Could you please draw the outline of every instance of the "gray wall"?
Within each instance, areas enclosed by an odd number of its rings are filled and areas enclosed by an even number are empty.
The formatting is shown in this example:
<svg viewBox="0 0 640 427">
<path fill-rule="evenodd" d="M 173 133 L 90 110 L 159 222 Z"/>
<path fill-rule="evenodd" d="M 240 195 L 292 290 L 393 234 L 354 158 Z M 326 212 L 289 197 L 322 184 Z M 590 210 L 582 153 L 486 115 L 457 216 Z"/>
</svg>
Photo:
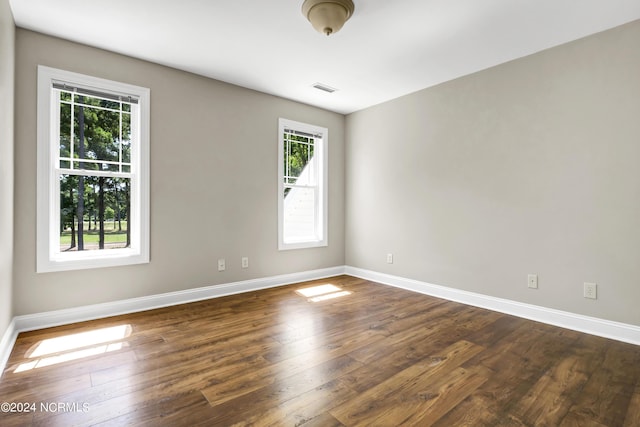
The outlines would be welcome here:
<svg viewBox="0 0 640 427">
<path fill-rule="evenodd" d="M 8 0 L 0 0 L 0 338 L 3 336 L 12 318 L 12 276 L 13 254 L 13 221 L 14 148 L 14 46 L 15 28 Z"/>
<path fill-rule="evenodd" d="M 450 287 L 632 324 L 640 325 L 640 77 L 640 20 L 633 23 L 415 93 L 347 116 L 346 181 L 346 264 Z M 598 301 L 582 298 L 582 284 L 586 281 L 598 283 Z M 539 290 L 527 290 L 527 273 L 539 274 Z M 386 264 L 385 253 L 394 253 L 394 264 Z"/>
<path fill-rule="evenodd" d="M 15 249 L 17 256 L 14 265 L 15 293 L 15 316 L 242 280 L 342 265 L 344 261 L 344 116 L 172 69 L 24 30 L 16 30 L 16 191 Z M 147 265 L 57 273 L 35 274 L 36 132 L 36 68 L 39 64 L 151 88 L 151 263 Z M 277 246 L 277 134 L 279 116 L 329 128 L 329 247 L 279 252 Z M 218 273 L 216 259 L 226 257 L 227 271 Z M 250 257 L 250 269 L 240 269 L 241 256 Z"/>
<path fill-rule="evenodd" d="M 11 317 L 11 244 L 3 236 L 15 230 L 14 316 L 304 270 L 347 264 L 465 290 L 640 325 L 639 245 L 640 239 L 640 142 L 640 48 L 640 21 L 580 40 L 346 116 L 340 115 L 153 64 L 20 29 L 16 31 L 15 166 L 12 159 L 12 120 L 3 113 L 1 157 L 3 191 L 0 196 L 1 263 L 0 292 L 0 332 Z M 139 266 L 47 274 L 35 274 L 36 65 L 42 64 L 152 88 L 152 139 L 151 264 Z M 276 157 L 278 116 L 330 128 L 330 247 L 297 251 L 277 252 Z M 0 89 L 11 92 L 12 26 L 2 21 Z M 598 282 L 599 300 L 582 298 L 582 282 Z M 526 274 L 538 273 L 541 287 L 533 291 L 526 288 Z M 12 172 L 15 167 L 15 229 L 12 220 Z M 216 272 L 216 258 L 227 258 L 227 272 Z M 251 269 L 239 268 L 240 256 L 250 256 Z M 384 262 L 387 252 L 395 254 L 394 265 Z M 11 100 L 2 96 L 3 108 L 10 112 Z"/>
</svg>

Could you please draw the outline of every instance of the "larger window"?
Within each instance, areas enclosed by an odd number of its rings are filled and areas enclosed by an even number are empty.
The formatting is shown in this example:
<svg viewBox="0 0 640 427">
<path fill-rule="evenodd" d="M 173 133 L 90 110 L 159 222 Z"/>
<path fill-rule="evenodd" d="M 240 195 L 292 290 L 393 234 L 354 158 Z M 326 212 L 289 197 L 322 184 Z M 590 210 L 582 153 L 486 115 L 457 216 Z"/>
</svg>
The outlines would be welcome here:
<svg viewBox="0 0 640 427">
<path fill-rule="evenodd" d="M 323 246 L 327 246 L 327 147 L 328 129 L 284 119 L 279 119 L 279 249 L 292 249 Z"/>
<path fill-rule="evenodd" d="M 41 66 L 38 69 L 38 107 L 37 272 L 43 272 L 144 263 L 149 261 L 149 89 Z"/>
</svg>

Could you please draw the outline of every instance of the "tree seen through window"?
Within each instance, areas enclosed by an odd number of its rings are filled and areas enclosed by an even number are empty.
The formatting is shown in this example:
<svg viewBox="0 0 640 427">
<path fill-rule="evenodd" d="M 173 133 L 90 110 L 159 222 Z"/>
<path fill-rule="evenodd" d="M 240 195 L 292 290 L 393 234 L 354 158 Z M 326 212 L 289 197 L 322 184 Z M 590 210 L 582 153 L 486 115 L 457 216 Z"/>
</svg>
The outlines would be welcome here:
<svg viewBox="0 0 640 427">
<path fill-rule="evenodd" d="M 59 90 L 59 132 L 60 228 L 60 251 L 122 248 L 130 246 L 131 232 L 129 218 L 131 194 L 131 186 L 129 174 L 131 170 L 131 104 L 122 101 Z"/>
</svg>

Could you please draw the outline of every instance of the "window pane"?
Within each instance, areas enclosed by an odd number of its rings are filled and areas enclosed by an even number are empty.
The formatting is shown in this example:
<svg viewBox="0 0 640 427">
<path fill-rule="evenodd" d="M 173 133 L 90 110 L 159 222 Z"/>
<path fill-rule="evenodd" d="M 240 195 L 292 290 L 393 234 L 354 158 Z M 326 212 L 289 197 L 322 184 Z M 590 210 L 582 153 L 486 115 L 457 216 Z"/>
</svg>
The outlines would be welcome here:
<svg viewBox="0 0 640 427">
<path fill-rule="evenodd" d="M 85 126 L 84 131 L 84 135 L 87 146 L 87 158 L 91 158 L 103 160 L 118 161 L 118 155 L 117 145 L 119 141 L 120 125 L 120 113 L 86 107 L 77 107 L 83 110 L 85 116 L 84 121 Z"/>
<path fill-rule="evenodd" d="M 89 106 L 96 106 L 109 109 L 116 110 L 120 110 L 120 102 L 112 100 L 108 100 L 87 95 L 76 94 L 74 97 L 74 102 L 78 104 Z"/>
<path fill-rule="evenodd" d="M 313 158 L 315 143 L 313 138 L 286 133 L 284 135 L 284 145 L 283 149 L 284 153 L 284 183 L 294 185 L 315 185 L 316 180 L 315 171 L 313 165 Z"/>
<path fill-rule="evenodd" d="M 88 177 L 72 175 L 60 175 L 60 237 L 59 246 L 61 252 L 84 250 L 94 250 L 124 248 L 130 245 L 129 213 L 130 203 L 130 179 L 124 178 Z M 77 220 L 82 217 L 82 221 Z"/>
<path fill-rule="evenodd" d="M 74 158 L 84 159 L 89 158 L 87 139 L 88 129 L 91 125 L 91 115 L 87 108 L 75 105 L 74 110 Z M 97 170 L 97 164 L 88 163 L 80 163 L 74 164 L 74 168 L 86 169 Z"/>
<path fill-rule="evenodd" d="M 122 163 L 131 163 L 131 114 L 122 114 L 122 138 L 121 142 L 122 156 Z"/>
<path fill-rule="evenodd" d="M 71 155 L 71 136 L 70 132 L 71 120 L 71 104 L 60 103 L 60 121 L 59 125 L 60 131 L 60 137 L 59 156 L 62 158 L 69 158 Z"/>
<path fill-rule="evenodd" d="M 303 241 L 316 238 L 316 192 L 314 188 L 295 187 L 285 191 L 284 208 L 283 237 L 285 242 L 290 242 Z"/>
<path fill-rule="evenodd" d="M 306 167 L 310 162 L 313 156 L 313 140 L 309 138 L 292 135 L 288 135 L 289 139 L 286 141 L 287 147 L 287 151 L 285 154 L 285 166 L 286 170 L 285 175 L 285 182 L 290 183 L 295 183 L 297 179 L 302 175 Z M 306 182 L 302 185 L 310 183 Z"/>
<path fill-rule="evenodd" d="M 74 110 L 74 157 L 81 159 L 102 160 L 116 162 L 120 161 L 120 152 L 121 112 L 96 108 L 86 105 L 98 105 L 112 102 L 86 96 L 74 96 L 80 101 L 84 101 L 84 105 L 75 105 Z M 89 170 L 118 170 L 117 166 L 113 167 L 103 163 L 81 162 L 77 165 L 82 169 Z M 122 124 L 122 132 L 130 140 L 130 115 L 126 114 L 127 118 Z"/>
</svg>

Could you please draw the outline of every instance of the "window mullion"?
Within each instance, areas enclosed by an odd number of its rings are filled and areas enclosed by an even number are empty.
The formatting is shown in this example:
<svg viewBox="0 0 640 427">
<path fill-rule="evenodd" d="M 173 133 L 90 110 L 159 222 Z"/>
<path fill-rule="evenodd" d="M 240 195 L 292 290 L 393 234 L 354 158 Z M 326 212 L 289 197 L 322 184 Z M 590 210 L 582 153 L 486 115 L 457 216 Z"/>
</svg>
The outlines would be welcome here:
<svg viewBox="0 0 640 427">
<path fill-rule="evenodd" d="M 119 103 L 120 108 L 119 115 L 119 130 L 118 151 L 118 158 L 119 164 L 118 168 L 119 172 L 122 172 L 122 142 L 123 138 L 122 131 L 123 127 L 122 120 L 122 102 Z"/>
<path fill-rule="evenodd" d="M 57 169 L 54 168 L 52 175 L 53 180 L 50 198 L 52 206 L 49 215 L 51 218 L 51 229 L 50 231 L 51 235 L 49 245 L 49 252 L 54 255 L 60 253 L 59 236 L 57 239 L 52 237 L 60 235 L 60 196 L 59 198 L 60 190 L 60 174 Z"/>
<path fill-rule="evenodd" d="M 62 168 L 55 168 L 56 172 L 60 174 L 64 174 L 76 176 L 95 177 L 117 178 L 130 179 L 134 178 L 134 173 L 121 172 L 103 171 L 92 170 L 76 169 L 74 170 Z"/>
<path fill-rule="evenodd" d="M 74 98 L 75 97 L 71 96 L 70 113 L 70 124 L 69 122 L 70 129 L 69 133 L 70 143 L 70 158 L 72 159 L 70 163 L 70 167 L 73 171 L 74 167 L 73 161 L 74 157 L 75 137 L 75 128 L 74 124 L 75 120 L 75 109 Z M 58 102 L 58 111 L 59 109 L 59 100 Z M 58 96 L 58 100 L 61 98 Z"/>
<path fill-rule="evenodd" d="M 93 105 L 83 102 L 76 102 L 75 105 L 93 109 L 106 111 L 113 112 L 117 112 L 120 110 L 116 109 L 97 105 Z M 89 97 L 90 99 L 90 95 L 82 94 L 77 95 L 80 96 L 84 98 Z M 61 101 L 62 104 L 68 104 L 72 101 Z M 75 98 L 72 95 L 72 99 Z"/>
<path fill-rule="evenodd" d="M 315 183 L 315 177 L 316 169 L 315 164 L 311 164 L 316 161 L 311 153 L 312 145 L 315 149 L 314 143 L 310 143 L 307 147 L 307 164 L 311 169 L 310 173 L 309 174 L 309 180 L 311 183 Z M 311 138 L 310 138 L 310 142 L 315 140 Z"/>
<path fill-rule="evenodd" d="M 133 227 L 130 232 L 132 245 L 139 246 L 141 232 L 143 225 L 141 218 L 142 214 L 141 203 L 141 173 L 142 162 L 140 149 L 142 145 L 131 143 L 129 156 L 131 176 L 130 185 L 130 210 L 128 211 L 129 219 Z M 141 129 L 139 128 L 140 108 L 139 104 L 131 104 L 129 120 L 130 122 L 130 141 L 139 140 Z"/>
<path fill-rule="evenodd" d="M 314 226 L 314 234 L 317 240 L 320 236 L 319 235 L 319 230 L 320 226 L 319 222 L 320 206 L 319 194 L 319 190 L 318 188 L 314 186 L 313 188 L 314 198 L 314 222 L 313 220 Z"/>
<path fill-rule="evenodd" d="M 286 150 L 284 156 L 285 168 L 286 166 L 285 175 L 285 181 L 286 183 L 290 183 L 289 176 L 290 178 L 290 150 L 291 152 L 290 136 L 289 134 L 285 134 L 285 140 Z"/>
</svg>

